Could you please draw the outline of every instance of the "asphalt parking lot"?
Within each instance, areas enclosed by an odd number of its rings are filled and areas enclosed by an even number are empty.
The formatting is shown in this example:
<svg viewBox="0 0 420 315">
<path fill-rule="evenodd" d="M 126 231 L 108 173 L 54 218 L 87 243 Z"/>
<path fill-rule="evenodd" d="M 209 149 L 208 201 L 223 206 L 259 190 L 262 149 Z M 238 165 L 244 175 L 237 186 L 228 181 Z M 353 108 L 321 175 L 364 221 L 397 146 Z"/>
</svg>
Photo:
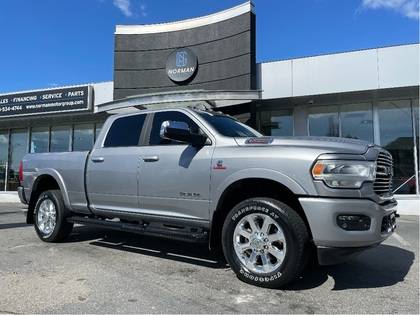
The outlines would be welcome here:
<svg viewBox="0 0 420 315">
<path fill-rule="evenodd" d="M 19 204 L 0 204 L 0 313 L 237 313 L 419 313 L 419 263 L 418 259 L 419 239 L 419 217 L 403 216 L 399 220 L 397 234 L 389 239 L 384 244 L 365 252 L 347 263 L 330 267 L 310 267 L 298 281 L 286 288 L 279 290 L 262 289 L 240 282 L 222 259 L 210 253 L 205 246 L 164 240 L 113 231 L 77 226 L 67 243 L 49 244 L 40 241 L 31 226 L 26 225 Z"/>
</svg>

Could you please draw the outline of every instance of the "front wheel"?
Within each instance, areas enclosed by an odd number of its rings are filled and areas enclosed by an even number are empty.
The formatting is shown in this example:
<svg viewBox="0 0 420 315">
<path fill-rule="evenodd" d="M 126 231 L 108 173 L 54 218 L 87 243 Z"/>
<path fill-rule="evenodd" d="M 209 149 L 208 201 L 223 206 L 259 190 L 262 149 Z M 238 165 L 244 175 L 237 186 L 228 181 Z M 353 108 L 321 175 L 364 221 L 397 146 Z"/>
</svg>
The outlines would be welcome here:
<svg viewBox="0 0 420 315">
<path fill-rule="evenodd" d="M 277 200 L 266 198 L 253 198 L 244 201 L 235 206 L 226 217 L 222 232 L 222 243 L 225 256 L 232 269 L 241 280 L 261 287 L 278 288 L 296 279 L 304 267 L 306 262 L 308 238 L 308 231 L 302 219 L 292 208 Z"/>
<path fill-rule="evenodd" d="M 58 242 L 63 240 L 72 232 L 73 224 L 66 221 L 66 210 L 60 190 L 50 190 L 41 193 L 35 206 L 34 213 L 34 221 L 36 233 L 40 239 L 46 242 Z"/>
</svg>

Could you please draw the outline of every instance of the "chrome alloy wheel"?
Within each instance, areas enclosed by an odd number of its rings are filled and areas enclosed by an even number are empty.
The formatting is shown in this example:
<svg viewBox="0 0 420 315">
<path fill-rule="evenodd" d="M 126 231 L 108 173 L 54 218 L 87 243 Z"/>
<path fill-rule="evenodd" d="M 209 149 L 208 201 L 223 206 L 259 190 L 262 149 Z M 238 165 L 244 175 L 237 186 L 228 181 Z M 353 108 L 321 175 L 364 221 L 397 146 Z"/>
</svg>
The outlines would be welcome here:
<svg viewBox="0 0 420 315">
<path fill-rule="evenodd" d="M 246 216 L 239 221 L 235 228 L 233 236 L 233 241 L 235 252 L 240 261 L 252 272 L 262 274 L 274 272 L 282 263 L 286 254 L 286 240 L 282 229 L 277 222 L 273 220 L 270 216 L 263 214 L 257 214 L 253 213 Z"/>
<path fill-rule="evenodd" d="M 50 236 L 53 232 L 55 228 L 56 224 L 57 213 L 55 205 L 52 200 L 48 199 L 44 199 L 41 203 L 38 210 L 37 217 L 37 226 L 38 228 L 44 236 Z"/>
</svg>

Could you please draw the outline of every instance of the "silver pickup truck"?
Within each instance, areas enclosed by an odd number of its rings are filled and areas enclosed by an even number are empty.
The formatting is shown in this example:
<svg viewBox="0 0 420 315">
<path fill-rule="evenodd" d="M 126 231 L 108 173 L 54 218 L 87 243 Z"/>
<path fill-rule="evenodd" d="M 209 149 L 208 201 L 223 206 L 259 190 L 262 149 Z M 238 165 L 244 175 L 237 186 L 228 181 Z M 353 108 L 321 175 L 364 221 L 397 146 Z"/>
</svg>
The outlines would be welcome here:
<svg viewBox="0 0 420 315">
<path fill-rule="evenodd" d="M 126 231 L 194 242 L 208 242 L 211 249 L 222 249 L 228 263 L 239 278 L 248 283 L 271 288 L 279 287 L 295 279 L 303 269 L 311 254 L 315 254 L 320 265 L 339 263 L 352 255 L 382 242 L 394 231 L 396 224 L 396 203 L 392 195 L 392 157 L 387 151 L 368 142 L 339 138 L 290 137 L 286 138 L 266 137 L 232 117 L 215 112 L 184 108 L 157 110 L 143 110 L 136 113 L 115 115 L 108 118 L 91 152 L 46 153 L 26 155 L 21 163 L 19 196 L 23 202 L 28 204 L 27 222 L 34 225 L 40 239 L 47 242 L 63 241 L 71 232 L 74 224 L 93 224 Z"/>
</svg>

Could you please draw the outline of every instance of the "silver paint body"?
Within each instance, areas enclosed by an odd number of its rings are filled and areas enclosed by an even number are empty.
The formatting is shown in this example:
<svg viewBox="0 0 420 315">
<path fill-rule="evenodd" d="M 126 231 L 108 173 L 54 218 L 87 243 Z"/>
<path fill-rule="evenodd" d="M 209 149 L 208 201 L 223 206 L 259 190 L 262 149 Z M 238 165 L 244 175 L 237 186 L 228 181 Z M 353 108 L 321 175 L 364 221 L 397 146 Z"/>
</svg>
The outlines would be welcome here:
<svg viewBox="0 0 420 315">
<path fill-rule="evenodd" d="M 364 184 L 361 189 L 330 189 L 321 182 L 314 181 L 311 175 L 311 168 L 316 158 L 375 160 L 380 148 L 363 141 L 338 138 L 319 138 L 307 137 L 273 138 L 270 144 L 248 144 L 245 138 L 231 138 L 220 135 L 194 111 L 185 109 L 166 109 L 161 111 L 181 111 L 194 120 L 211 140 L 211 144 L 198 149 L 186 144 L 173 145 L 103 148 L 103 143 L 109 128 L 115 119 L 124 116 L 155 113 L 159 111 L 147 110 L 134 114 L 115 115 L 108 118 L 91 152 L 79 152 L 28 154 L 24 158 L 24 192 L 26 200 L 30 200 L 33 184 L 41 175 L 50 175 L 57 181 L 63 194 L 65 204 L 71 211 L 90 214 L 114 213 L 117 218 L 121 213 L 154 215 L 198 221 L 209 226 L 223 192 L 232 184 L 240 180 L 251 178 L 269 179 L 287 187 L 298 197 L 307 218 L 315 244 L 321 246 L 364 246 L 375 244 L 387 238 L 390 234 L 381 234 L 380 227 L 383 216 L 395 210 L 395 203 L 386 207 L 381 205 L 384 201 L 374 194 L 371 182 Z M 372 217 L 372 229 L 365 232 L 347 232 L 337 226 L 335 218 L 342 210 L 352 213 L 366 214 Z M 217 168 L 219 162 L 224 168 Z M 155 161 L 145 162 L 150 158 Z M 103 161 L 94 162 L 95 158 Z"/>
</svg>

